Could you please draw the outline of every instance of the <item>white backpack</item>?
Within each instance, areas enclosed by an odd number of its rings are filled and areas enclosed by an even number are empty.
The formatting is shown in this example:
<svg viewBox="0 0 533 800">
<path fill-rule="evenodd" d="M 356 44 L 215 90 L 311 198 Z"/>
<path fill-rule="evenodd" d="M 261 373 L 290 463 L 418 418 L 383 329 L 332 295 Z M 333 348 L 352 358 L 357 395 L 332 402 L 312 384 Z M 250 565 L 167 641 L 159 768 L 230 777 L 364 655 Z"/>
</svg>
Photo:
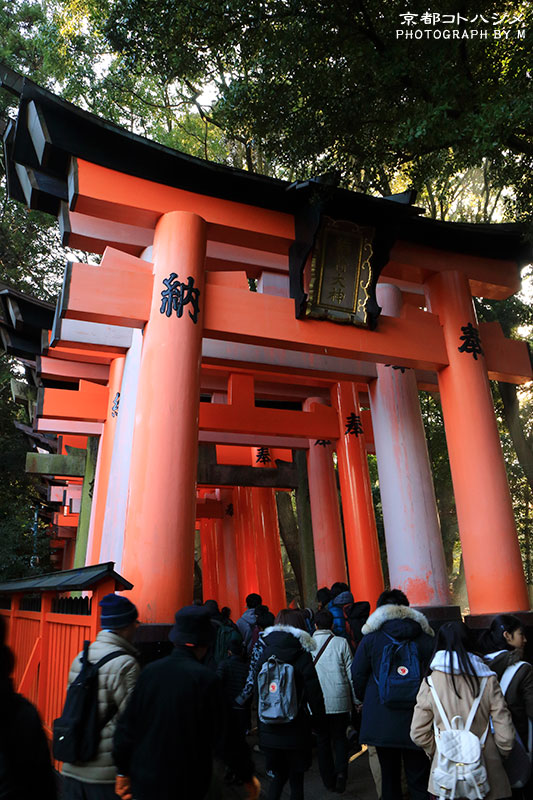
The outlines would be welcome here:
<svg viewBox="0 0 533 800">
<path fill-rule="evenodd" d="M 472 706 L 466 722 L 458 715 L 453 717 L 450 723 L 430 677 L 428 682 L 445 729 L 440 731 L 434 722 L 437 756 L 437 762 L 433 774 L 434 789 L 438 792 L 438 800 L 445 800 L 457 798 L 466 798 L 470 800 L 482 800 L 490 791 L 483 754 L 483 749 L 489 729 L 489 723 L 480 739 L 470 729 L 480 704 L 487 682 L 487 677 L 482 678 L 479 693 Z"/>
</svg>

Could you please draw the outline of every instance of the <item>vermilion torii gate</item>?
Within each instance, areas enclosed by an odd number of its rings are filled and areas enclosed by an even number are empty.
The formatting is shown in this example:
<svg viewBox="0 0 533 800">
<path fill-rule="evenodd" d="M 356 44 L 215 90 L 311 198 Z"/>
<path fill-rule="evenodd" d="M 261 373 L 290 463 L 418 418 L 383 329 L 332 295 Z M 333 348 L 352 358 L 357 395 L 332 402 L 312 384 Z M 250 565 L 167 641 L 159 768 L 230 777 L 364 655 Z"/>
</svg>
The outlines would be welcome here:
<svg viewBox="0 0 533 800">
<path fill-rule="evenodd" d="M 195 526 L 201 518 L 205 588 L 235 608 L 246 592 L 259 589 L 275 608 L 285 603 L 273 490 L 292 487 L 289 455 L 274 465 L 273 450 L 306 450 L 318 585 L 348 578 L 356 599 L 375 600 L 383 585 L 366 452 L 376 448 L 390 577 L 419 606 L 448 606 L 450 599 L 436 504 L 418 398 L 419 388 L 440 392 L 472 614 L 530 609 L 488 379 L 522 383 L 533 378 L 526 343 L 505 339 L 497 323 L 478 324 L 471 296 L 505 298 L 519 289 L 519 267 L 528 257 L 518 227 L 452 224 L 423 219 L 410 203 L 364 196 L 315 181 L 291 184 L 204 162 L 140 138 L 76 108 L 4 68 L 1 83 L 20 96 L 19 117 L 5 135 L 10 197 L 57 216 L 65 244 L 105 255 L 99 265 L 68 264 L 52 330 L 44 337 L 39 370 L 77 387 L 40 390 L 35 429 L 97 437 L 98 454 L 87 540 L 77 532 L 76 565 L 112 560 L 134 586 L 132 596 L 145 622 L 171 622 L 176 609 L 192 599 Z M 198 467 L 198 445 L 217 445 L 217 462 Z M 332 451 L 337 453 L 344 533 L 338 499 Z M 250 291 L 249 278 L 257 279 L 257 292 Z"/>
</svg>

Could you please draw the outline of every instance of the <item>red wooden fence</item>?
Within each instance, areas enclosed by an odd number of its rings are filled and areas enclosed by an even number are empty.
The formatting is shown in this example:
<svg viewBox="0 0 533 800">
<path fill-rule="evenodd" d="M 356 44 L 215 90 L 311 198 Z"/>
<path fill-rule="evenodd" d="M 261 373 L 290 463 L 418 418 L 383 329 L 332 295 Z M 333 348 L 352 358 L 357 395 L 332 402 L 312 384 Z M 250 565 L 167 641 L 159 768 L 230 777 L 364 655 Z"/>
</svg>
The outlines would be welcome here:
<svg viewBox="0 0 533 800">
<path fill-rule="evenodd" d="M 52 610 L 53 601 L 58 595 L 57 590 L 41 591 L 40 611 L 23 610 L 25 594 L 14 592 L 11 596 L 10 608 L 0 608 L 0 613 L 6 620 L 8 632 L 7 642 L 15 654 L 16 662 L 13 676 L 15 689 L 37 706 L 47 734 L 51 739 L 53 720 L 60 715 L 65 700 L 68 672 L 73 659 L 83 648 L 84 639 L 93 641 L 100 627 L 100 611 L 99 602 L 104 595 L 115 591 L 116 581 L 114 576 L 107 576 L 91 590 L 90 613 L 62 613 Z M 2 605 L 9 606 L 7 599 Z"/>
</svg>

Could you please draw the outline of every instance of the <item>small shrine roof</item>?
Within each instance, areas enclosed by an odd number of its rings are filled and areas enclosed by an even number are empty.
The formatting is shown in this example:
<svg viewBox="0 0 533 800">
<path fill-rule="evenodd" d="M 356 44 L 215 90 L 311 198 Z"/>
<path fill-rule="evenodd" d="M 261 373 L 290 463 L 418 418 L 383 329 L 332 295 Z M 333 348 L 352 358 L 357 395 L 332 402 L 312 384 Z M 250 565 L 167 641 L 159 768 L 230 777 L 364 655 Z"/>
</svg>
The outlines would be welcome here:
<svg viewBox="0 0 533 800">
<path fill-rule="evenodd" d="M 0 583 L 0 594 L 25 593 L 43 591 L 51 591 L 64 592 L 74 590 L 88 590 L 104 580 L 111 578 L 115 580 L 117 590 L 127 590 L 133 588 L 133 585 L 114 570 L 114 562 L 107 562 L 101 564 L 69 570 L 54 572 Z"/>
</svg>

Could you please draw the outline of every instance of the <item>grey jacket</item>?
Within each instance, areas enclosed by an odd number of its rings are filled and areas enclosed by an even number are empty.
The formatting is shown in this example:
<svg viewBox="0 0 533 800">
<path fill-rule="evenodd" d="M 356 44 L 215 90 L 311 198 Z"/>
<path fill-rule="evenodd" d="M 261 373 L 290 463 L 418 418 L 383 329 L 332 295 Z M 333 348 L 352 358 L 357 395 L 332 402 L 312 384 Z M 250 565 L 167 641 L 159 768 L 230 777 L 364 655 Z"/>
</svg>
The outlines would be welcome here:
<svg viewBox="0 0 533 800">
<path fill-rule="evenodd" d="M 237 627 L 243 638 L 243 641 L 248 655 L 250 655 L 253 646 L 251 641 L 253 630 L 256 624 L 256 613 L 255 609 L 247 609 L 241 617 L 236 622 Z"/>
<path fill-rule="evenodd" d="M 133 645 L 114 632 L 101 630 L 89 649 L 89 658 L 94 664 L 107 654 L 117 650 L 123 650 L 125 655 L 116 657 L 101 668 L 98 675 L 99 685 L 98 692 L 99 712 L 101 719 L 105 718 L 111 703 L 115 704 L 117 712 L 103 728 L 97 756 L 89 762 L 63 765 L 63 774 L 83 782 L 99 784 L 115 783 L 116 771 L 112 756 L 112 748 L 114 732 L 119 714 L 124 710 L 128 698 L 136 683 L 140 670 L 136 657 L 137 652 Z M 81 670 L 80 653 L 74 660 L 70 669 L 68 680 L 69 687 Z"/>
</svg>

